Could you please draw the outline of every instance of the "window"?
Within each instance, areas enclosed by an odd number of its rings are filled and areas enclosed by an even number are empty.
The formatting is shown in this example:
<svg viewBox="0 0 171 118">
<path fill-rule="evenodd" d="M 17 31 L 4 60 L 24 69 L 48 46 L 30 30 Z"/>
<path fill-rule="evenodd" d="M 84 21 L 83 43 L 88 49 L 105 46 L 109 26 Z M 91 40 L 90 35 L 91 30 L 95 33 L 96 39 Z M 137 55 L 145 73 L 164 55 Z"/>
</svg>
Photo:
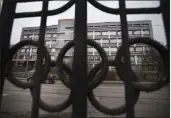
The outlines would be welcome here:
<svg viewBox="0 0 171 118">
<path fill-rule="evenodd" d="M 29 35 L 28 38 L 33 38 L 33 35 Z"/>
<path fill-rule="evenodd" d="M 132 34 L 132 31 L 128 31 L 128 34 Z"/>
<path fill-rule="evenodd" d="M 24 55 L 20 55 L 19 58 L 20 59 L 24 59 Z"/>
<path fill-rule="evenodd" d="M 116 31 L 110 31 L 110 35 L 116 35 Z"/>
<path fill-rule="evenodd" d="M 143 26 L 149 26 L 149 24 L 140 24 Z"/>
<path fill-rule="evenodd" d="M 25 49 L 21 49 L 21 52 L 25 52 Z"/>
<path fill-rule="evenodd" d="M 109 27 L 116 27 L 116 25 L 109 25 Z"/>
<path fill-rule="evenodd" d="M 24 30 L 24 32 L 27 32 L 29 30 Z"/>
<path fill-rule="evenodd" d="M 57 34 L 56 33 L 51 36 L 53 37 L 57 37 Z"/>
<path fill-rule="evenodd" d="M 117 43 L 117 39 L 112 39 L 111 38 L 110 43 Z"/>
<path fill-rule="evenodd" d="M 140 30 L 136 30 L 135 29 L 134 34 L 141 34 L 141 31 Z"/>
<path fill-rule="evenodd" d="M 117 35 L 121 35 L 121 31 L 116 32 L 119 34 Z"/>
<path fill-rule="evenodd" d="M 128 27 L 132 27 L 132 24 L 128 24 Z"/>
<path fill-rule="evenodd" d="M 55 57 L 53 56 L 51 56 L 51 58 L 53 61 Z"/>
<path fill-rule="evenodd" d="M 89 52 L 92 52 L 93 50 L 93 48 L 87 48 L 88 53 Z"/>
<path fill-rule="evenodd" d="M 30 52 L 30 49 L 27 49 L 26 52 Z"/>
<path fill-rule="evenodd" d="M 136 47 L 136 51 L 143 51 L 143 48 L 141 47 Z"/>
<path fill-rule="evenodd" d="M 133 24 L 133 26 L 142 26 L 139 24 Z"/>
<path fill-rule="evenodd" d="M 66 43 L 70 42 L 70 40 L 65 40 L 65 44 Z"/>
<path fill-rule="evenodd" d="M 88 26 L 88 28 L 93 28 L 93 26 Z"/>
<path fill-rule="evenodd" d="M 118 43 L 118 46 L 121 46 L 121 43 Z"/>
<path fill-rule="evenodd" d="M 88 32 L 88 35 L 93 35 L 93 32 Z"/>
<path fill-rule="evenodd" d="M 104 31 L 106 32 L 102 32 L 102 35 L 109 35 L 108 31 Z"/>
<path fill-rule="evenodd" d="M 52 44 L 56 44 L 56 40 L 52 40 Z"/>
<path fill-rule="evenodd" d="M 104 48 L 105 51 L 109 51 L 109 48 Z"/>
<path fill-rule="evenodd" d="M 48 38 L 51 37 L 51 34 L 46 34 L 47 39 Z"/>
<path fill-rule="evenodd" d="M 45 44 L 50 44 L 50 41 L 45 41 Z"/>
<path fill-rule="evenodd" d="M 149 47 L 144 47 L 145 52 L 146 51 L 149 51 L 153 48 Z"/>
<path fill-rule="evenodd" d="M 121 38 L 118 38 L 118 43 L 121 43 L 122 42 Z"/>
<path fill-rule="evenodd" d="M 27 37 L 27 35 L 23 35 L 23 38 L 26 39 Z"/>
<path fill-rule="evenodd" d="M 93 61 L 93 56 L 88 56 L 88 61 Z"/>
<path fill-rule="evenodd" d="M 94 56 L 94 60 L 96 61 L 100 61 L 101 59 L 101 57 L 99 56 Z"/>
<path fill-rule="evenodd" d="M 135 48 L 131 47 L 130 46 L 129 51 L 133 52 L 135 50 L 133 49 Z"/>
<path fill-rule="evenodd" d="M 51 31 L 51 28 L 46 28 L 46 31 Z"/>
<path fill-rule="evenodd" d="M 57 31 L 57 28 L 54 28 L 54 31 Z"/>
<path fill-rule="evenodd" d="M 112 52 L 116 52 L 117 50 L 117 48 L 110 48 L 111 53 Z"/>
<path fill-rule="evenodd" d="M 34 30 L 37 32 L 39 32 L 39 29 Z"/>
<path fill-rule="evenodd" d="M 108 59 L 110 60 L 114 60 L 115 58 L 115 56 L 109 56 Z"/>
<path fill-rule="evenodd" d="M 98 43 L 101 43 L 101 40 L 94 40 Z"/>
<path fill-rule="evenodd" d="M 96 27 L 101 27 L 99 26 L 93 26 Z"/>
<path fill-rule="evenodd" d="M 36 59 L 37 57 L 38 56 L 35 55 L 31 56 L 31 59 Z"/>
<path fill-rule="evenodd" d="M 147 29 L 145 30 L 143 30 L 143 34 L 150 34 L 149 30 Z"/>
<path fill-rule="evenodd" d="M 141 56 L 137 56 L 137 62 L 141 62 L 142 61 L 142 57 Z"/>
<path fill-rule="evenodd" d="M 52 47 L 51 52 L 55 52 L 56 51 L 54 47 L 53 49 Z"/>
<path fill-rule="evenodd" d="M 31 52 L 37 52 L 37 49 L 35 48 L 31 50 L 33 51 Z"/>
<path fill-rule="evenodd" d="M 101 32 L 94 32 L 94 35 L 101 35 Z"/>
<path fill-rule="evenodd" d="M 32 29 L 28 31 L 33 32 L 34 32 L 34 29 Z"/>
<path fill-rule="evenodd" d="M 109 43 L 109 40 L 102 40 L 102 43 Z"/>
<path fill-rule="evenodd" d="M 134 56 L 130 56 L 130 60 L 133 61 L 135 61 L 135 57 Z"/>
<path fill-rule="evenodd" d="M 35 39 L 38 39 L 39 37 L 38 33 L 37 35 L 36 33 L 34 36 Z"/>
</svg>

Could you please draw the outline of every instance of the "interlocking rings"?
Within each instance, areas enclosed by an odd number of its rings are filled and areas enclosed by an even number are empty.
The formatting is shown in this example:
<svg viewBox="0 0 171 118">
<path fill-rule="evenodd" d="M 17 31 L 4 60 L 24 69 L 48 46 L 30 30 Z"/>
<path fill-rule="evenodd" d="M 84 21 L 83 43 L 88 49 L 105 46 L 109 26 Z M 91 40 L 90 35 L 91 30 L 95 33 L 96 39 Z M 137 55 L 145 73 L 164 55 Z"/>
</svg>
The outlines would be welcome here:
<svg viewBox="0 0 171 118">
<path fill-rule="evenodd" d="M 125 80 L 123 71 L 123 64 L 124 64 L 121 60 L 123 56 L 123 45 L 119 48 L 115 58 L 115 60 L 108 60 L 106 53 L 100 45 L 94 41 L 87 39 L 88 45 L 89 45 L 97 49 L 102 59 L 102 61 L 93 68 L 91 70 L 88 74 L 87 76 L 88 82 L 88 97 L 93 106 L 98 110 L 106 114 L 114 115 L 118 115 L 122 114 L 126 112 L 126 105 L 123 105 L 117 108 L 109 108 L 101 104 L 96 98 L 93 92 L 93 89 L 103 82 L 108 72 L 108 66 L 115 66 L 119 76 L 122 81 L 126 81 Z M 155 82 L 151 84 L 147 84 L 141 83 L 138 80 L 136 75 L 132 69 L 129 70 L 130 76 L 132 79 L 133 91 L 135 95 L 133 102 L 133 105 L 135 105 L 139 97 L 141 91 L 151 92 L 161 88 L 169 82 L 169 68 L 168 61 L 169 51 L 162 45 L 156 41 L 151 39 L 152 38 L 137 38 L 133 39 L 130 39 L 128 42 L 129 46 L 138 43 L 143 43 L 148 45 L 156 49 L 159 53 L 162 59 L 163 59 L 164 69 L 162 72 L 161 77 Z M 55 62 L 50 60 L 50 56 L 46 48 L 45 49 L 45 54 L 44 59 L 45 57 L 44 76 L 46 77 L 50 69 L 50 66 L 56 66 L 58 71 L 57 72 L 59 75 L 60 79 L 65 86 L 69 88 L 71 88 L 71 84 L 72 78 L 71 79 L 72 70 L 67 65 L 63 63 L 63 59 L 66 53 L 70 48 L 74 46 L 74 42 L 73 40 L 68 43 L 61 49 Z M 71 99 L 71 94 L 70 92 L 69 96 L 66 101 L 56 106 L 46 104 L 45 102 L 40 99 L 39 103 L 39 107 L 44 110 L 51 112 L 59 112 L 66 109 L 68 107 L 72 104 Z M 9 69 L 9 73 L 8 80 L 15 85 L 22 88 L 30 88 L 32 96 L 33 94 L 33 89 L 31 89 L 35 86 L 34 81 L 35 72 L 32 77 L 32 81 L 30 83 L 26 83 L 18 80 L 14 77 L 12 73 L 12 69 Z M 32 45 L 38 47 L 38 43 L 35 41 L 30 40 L 26 40 L 20 42 L 11 48 L 9 52 L 10 52 L 9 61 L 7 68 L 11 66 L 13 56 L 19 49 L 20 48 L 27 45 Z M 64 73 L 65 71 L 68 76 L 69 76 L 68 81 Z M 95 79 L 94 76 L 98 73 L 99 71 L 99 73 Z"/>
<path fill-rule="evenodd" d="M 95 79 L 97 80 L 92 80 L 92 78 L 89 78 L 88 89 L 91 90 L 94 88 L 96 88 L 104 79 L 108 71 L 108 67 L 107 64 L 108 60 L 107 56 L 105 52 L 98 43 L 94 42 L 96 41 L 90 40 L 89 39 L 87 40 L 88 44 L 89 45 L 95 48 L 96 48 L 100 55 L 102 59 L 102 70 L 99 74 L 98 78 Z M 62 82 L 69 88 L 71 88 L 71 84 L 69 80 L 68 83 L 66 83 L 63 71 L 62 72 L 63 64 L 62 66 L 64 55 L 65 57 L 65 53 L 73 46 L 74 46 L 74 41 L 71 41 L 65 45 L 61 50 L 58 55 L 57 60 L 57 65 L 59 69 L 59 76 Z M 91 80 L 93 81 L 90 81 Z"/>
<path fill-rule="evenodd" d="M 155 90 L 159 89 L 165 85 L 169 82 L 169 67 L 168 63 L 169 59 L 168 61 L 169 57 L 168 59 L 169 54 L 168 50 L 162 45 L 156 41 L 151 39 L 152 38 L 136 38 L 134 39 L 130 39 L 128 42 L 129 45 L 132 45 L 138 43 L 143 43 L 149 45 L 157 50 L 162 58 L 164 67 L 164 69 L 161 73 L 161 75 L 158 80 L 154 83 L 146 84 L 148 83 L 141 83 L 137 81 L 132 83 L 135 88 L 142 90 L 141 91 L 151 92 Z M 117 54 L 116 57 L 117 62 L 116 63 L 122 63 L 120 62 L 119 62 L 121 57 L 122 57 L 122 50 L 123 46 L 122 45 L 119 49 Z M 121 70 L 120 72 L 122 72 Z"/>
<path fill-rule="evenodd" d="M 12 60 L 15 53 L 22 47 L 28 45 L 30 45 L 38 47 L 38 42 L 31 40 L 24 40 L 22 41 L 21 41 L 12 47 L 9 52 L 10 53 L 9 60 L 8 59 L 9 63 L 7 64 L 8 72 L 8 77 L 7 77 L 10 82 L 19 87 L 24 89 L 29 88 L 31 88 L 35 86 L 34 83 L 34 79 L 33 79 L 35 76 L 36 72 L 31 76 L 33 77 L 31 77 L 33 81 L 29 82 L 24 82 L 17 79 L 16 78 L 13 74 L 12 71 Z M 50 56 L 46 48 L 45 49 L 45 58 L 44 56 L 45 60 L 44 75 L 46 78 L 48 71 L 49 73 L 50 65 Z M 43 77 L 42 80 L 44 79 Z M 8 67 L 9 66 L 11 67 Z"/>
<path fill-rule="evenodd" d="M 96 98 L 92 90 L 90 92 L 89 90 L 88 97 L 92 105 L 97 109 L 102 112 L 106 114 L 114 115 L 118 115 L 122 114 L 126 112 L 126 105 L 121 106 L 117 108 L 108 108 L 100 103 L 97 99 L 96 101 Z M 90 76 L 94 77 L 99 70 L 101 69 L 101 63 L 99 63 L 99 64 L 95 66 L 92 70 L 90 74 Z M 138 99 L 140 92 L 138 89 L 134 89 L 135 97 L 136 98 L 132 101 L 134 101 L 134 105 L 135 105 Z M 115 64 L 115 61 L 109 60 L 108 62 L 108 66 L 115 66 L 118 64 Z M 134 74 L 132 70 L 130 71 L 131 75 L 131 76 L 135 82 L 137 79 L 137 78 L 135 74 L 135 72 Z M 115 69 L 120 68 L 122 67 L 118 67 Z M 122 78 L 122 75 L 121 77 L 119 73 L 120 78 Z M 123 80 L 125 79 L 120 79 Z"/>
<path fill-rule="evenodd" d="M 166 48 L 156 41 L 151 39 L 152 38 L 137 38 L 133 39 L 130 39 L 128 43 L 131 45 L 137 43 L 143 43 L 151 46 L 155 48 L 160 54 L 163 60 L 164 66 L 164 70 L 161 77 L 155 83 L 151 84 L 147 84 L 141 83 L 137 81 L 137 77 L 135 73 L 134 73 L 132 69 L 130 69 L 130 76 L 133 80 L 134 93 L 135 93 L 134 105 L 135 105 L 138 99 L 140 93 L 140 89 L 142 91 L 150 92 L 159 89 L 164 86 L 164 85 L 168 83 L 169 79 L 168 74 L 169 66 L 167 65 L 168 61 L 168 51 Z M 122 106 L 118 108 L 114 108 L 112 109 L 108 108 L 105 106 L 101 104 L 97 101 L 95 95 L 94 97 L 93 91 L 89 91 L 88 96 L 90 101 L 95 108 L 104 113 L 112 115 L 119 115 L 125 112 L 126 108 L 126 105 Z M 123 55 L 122 51 L 123 47 L 121 46 L 118 51 L 116 57 L 114 61 L 110 61 L 108 62 L 108 66 L 115 66 L 119 76 L 120 77 L 123 82 L 126 78 L 124 78 L 123 68 L 122 68 L 124 63 L 121 62 L 121 58 Z M 95 75 L 101 68 L 101 63 L 100 63 L 94 67 L 89 75 L 90 76 L 95 76 Z M 166 80 L 163 79 L 165 78 Z"/>
</svg>

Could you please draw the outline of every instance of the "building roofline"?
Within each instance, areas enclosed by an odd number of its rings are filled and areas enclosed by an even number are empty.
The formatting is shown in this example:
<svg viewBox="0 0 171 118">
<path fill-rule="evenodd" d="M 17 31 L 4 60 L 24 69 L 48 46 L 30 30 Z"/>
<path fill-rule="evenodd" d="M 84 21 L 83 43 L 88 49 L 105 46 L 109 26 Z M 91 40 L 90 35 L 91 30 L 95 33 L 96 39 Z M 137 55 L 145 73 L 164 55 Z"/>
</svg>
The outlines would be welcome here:
<svg viewBox="0 0 171 118">
<path fill-rule="evenodd" d="M 108 24 L 113 23 L 120 24 L 120 22 L 93 22 L 95 23 L 91 22 L 93 23 L 87 23 L 87 25 L 96 24 L 105 24 L 105 23 L 107 24 L 110 23 Z M 135 21 L 128 21 L 128 23 L 131 22 L 137 23 L 136 22 L 138 23 L 139 22 L 145 22 L 152 23 L 151 20 L 139 20 Z M 35 28 L 39 29 L 40 26 L 36 26 L 34 27 L 25 27 L 21 28 L 24 30 L 25 29 L 35 29 Z M 74 20 L 72 19 L 60 19 L 57 21 L 68 20 Z M 57 27 L 59 25 L 50 25 L 46 27 L 52 27 L 53 26 Z"/>
</svg>

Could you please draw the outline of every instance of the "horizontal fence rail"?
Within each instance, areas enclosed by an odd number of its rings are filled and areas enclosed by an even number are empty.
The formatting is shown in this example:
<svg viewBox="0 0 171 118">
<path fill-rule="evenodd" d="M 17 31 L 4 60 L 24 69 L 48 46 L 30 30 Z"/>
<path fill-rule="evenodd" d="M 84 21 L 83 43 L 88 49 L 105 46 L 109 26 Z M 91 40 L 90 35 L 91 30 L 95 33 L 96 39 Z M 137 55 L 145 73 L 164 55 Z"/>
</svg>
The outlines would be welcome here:
<svg viewBox="0 0 171 118">
<path fill-rule="evenodd" d="M 161 0 L 159 7 L 153 8 L 125 8 L 125 0 L 119 0 L 119 8 L 111 8 L 107 7 L 100 3 L 95 0 L 69 0 L 66 4 L 59 8 L 54 10 L 48 10 L 48 4 L 50 0 L 4 0 L 0 17 L 0 61 L 1 65 L 0 70 L 0 102 L 2 105 L 2 97 L 4 84 L 4 80 L 7 78 L 11 83 L 20 88 L 26 89 L 30 89 L 32 97 L 32 107 L 31 118 L 39 118 L 39 108 L 51 112 L 60 112 L 72 105 L 72 118 L 87 118 L 87 97 L 93 106 L 98 110 L 103 113 L 111 115 L 119 115 L 126 113 L 128 118 L 134 118 L 134 107 L 139 97 L 141 91 L 148 92 L 152 92 L 162 88 L 169 83 L 170 77 L 169 69 L 170 61 L 169 57 L 170 49 L 170 31 L 169 10 L 170 0 Z M 107 13 L 116 15 L 120 15 L 121 23 L 122 39 L 122 43 L 117 52 L 116 56 L 114 60 L 108 60 L 107 55 L 102 47 L 97 43 L 93 40 L 87 39 L 87 2 L 88 2 L 98 9 Z M 48 51 L 44 44 L 46 25 L 46 21 L 48 16 L 56 15 L 64 12 L 73 6 L 75 4 L 75 18 L 74 39 L 66 44 L 64 46 L 60 51 L 56 60 L 57 61 L 51 61 L 49 52 Z M 143 43 L 148 45 L 156 49 L 159 53 L 163 61 L 164 68 L 161 74 L 157 80 L 153 83 L 143 83 L 139 82 L 134 70 L 132 70 L 130 66 L 130 62 L 129 47 L 138 43 Z M 151 38 L 135 38 L 129 39 L 128 32 L 127 20 L 126 16 L 129 14 L 158 14 L 161 13 L 163 18 L 164 25 L 167 42 L 167 48 Z M 120 78 L 123 82 L 125 86 L 125 105 L 115 108 L 109 108 L 101 104 L 96 98 L 92 90 L 97 87 L 104 81 L 107 74 L 109 65 L 117 68 L 116 69 Z M 71 89 L 70 95 L 64 102 L 59 104 L 60 105 L 53 106 L 46 103 L 40 98 L 40 93 L 41 83 L 48 74 L 51 67 L 57 67 L 60 79 L 65 86 Z M 13 74 L 12 69 L 12 63 L 13 57 L 18 50 L 27 45 L 30 45 L 38 47 L 37 53 L 38 57 L 36 61 L 36 69 L 34 73 L 31 77 L 31 82 L 25 82 L 16 78 Z M 10 47 L 10 40 L 13 23 L 14 19 L 20 18 L 33 17 L 37 17 L 41 17 L 40 32 L 40 36 L 38 41 L 28 40 L 21 41 L 12 47 Z M 43 1 L 41 6 L 43 6 L 41 11 L 33 12 L 15 13 L 17 3 L 28 2 L 35 2 L 37 1 Z M 87 49 L 86 49 L 88 45 L 94 47 L 98 52 L 101 57 L 101 62 L 97 64 L 87 73 Z M 74 46 L 74 56 L 72 69 L 62 62 L 67 51 Z M 95 78 L 95 76 L 99 71 L 99 76 Z M 66 73 L 69 77 L 69 82 L 66 77 Z"/>
</svg>

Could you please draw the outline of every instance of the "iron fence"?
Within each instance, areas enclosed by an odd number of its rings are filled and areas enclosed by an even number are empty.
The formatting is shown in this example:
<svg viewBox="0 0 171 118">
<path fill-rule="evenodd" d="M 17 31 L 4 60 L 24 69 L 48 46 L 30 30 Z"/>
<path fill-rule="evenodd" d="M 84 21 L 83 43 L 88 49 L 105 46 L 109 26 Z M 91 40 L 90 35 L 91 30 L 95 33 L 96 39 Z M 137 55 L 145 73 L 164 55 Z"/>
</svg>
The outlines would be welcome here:
<svg viewBox="0 0 171 118">
<path fill-rule="evenodd" d="M 53 10 L 48 10 L 48 4 L 50 0 L 4 0 L 3 3 L 0 19 L 0 61 L 1 65 L 0 70 L 0 78 L 1 76 L 0 85 L 0 104 L 2 101 L 2 96 L 4 84 L 5 76 L 7 76 L 7 79 L 16 86 L 25 89 L 29 88 L 32 95 L 32 107 L 31 118 L 39 118 L 39 108 L 52 112 L 59 112 L 65 109 L 72 104 L 72 118 L 87 118 L 87 96 L 94 107 L 100 111 L 106 114 L 115 115 L 119 115 L 125 113 L 127 114 L 127 118 L 134 118 L 134 107 L 139 97 L 141 91 L 151 92 L 157 90 L 161 88 L 168 83 L 170 78 L 169 71 L 169 67 L 170 61 L 169 57 L 170 47 L 170 43 L 169 10 L 170 0 L 161 0 L 159 7 L 153 8 L 125 8 L 125 0 L 119 0 L 119 8 L 117 9 L 107 7 L 100 3 L 95 0 L 71 0 L 61 7 L 57 9 Z M 117 52 L 116 56 L 114 60 L 108 60 L 106 53 L 103 49 L 99 44 L 92 40 L 87 39 L 87 2 L 91 3 L 96 8 L 107 13 L 120 15 L 121 22 L 122 40 L 122 44 Z M 75 19 L 74 40 L 69 42 L 61 49 L 57 58 L 56 62 L 51 62 L 49 53 L 44 45 L 45 34 L 46 26 L 46 21 L 48 16 L 56 15 L 62 13 L 74 5 L 75 3 Z M 164 64 L 164 69 L 161 75 L 155 83 L 149 84 L 140 83 L 137 79 L 136 75 L 130 67 L 129 45 L 130 46 L 137 43 L 144 43 L 153 47 L 159 52 L 163 60 Z M 128 32 L 127 20 L 126 15 L 131 14 L 158 14 L 160 13 L 162 14 L 167 42 L 167 49 L 162 45 L 156 41 L 150 38 L 139 38 L 129 39 Z M 124 83 L 125 87 L 125 98 L 126 104 L 117 108 L 112 109 L 108 108 L 97 101 L 92 90 L 102 83 L 108 71 L 108 66 L 115 66 L 119 76 Z M 52 106 L 45 103 L 40 99 L 40 92 L 41 82 L 47 75 L 51 66 L 57 66 L 59 69 L 59 75 L 61 80 L 67 87 L 71 89 L 71 93 L 66 101 L 57 106 Z M 22 47 L 27 45 L 32 45 L 38 47 L 37 53 L 38 57 L 36 61 L 36 70 L 32 77 L 32 81 L 30 83 L 17 80 L 14 76 L 12 72 L 12 59 L 15 53 Z M 33 17 L 37 17 L 41 17 L 40 36 L 38 41 L 25 40 L 18 43 L 11 48 L 10 47 L 10 42 L 11 32 L 13 24 L 14 19 L 20 18 Z M 35 12 L 15 13 L 16 5 L 17 3 L 30 2 L 35 2 L 37 1 L 43 1 L 43 6 L 41 11 Z M 95 48 L 96 48 L 102 59 L 100 63 L 95 66 L 87 75 L 87 44 Z M 64 54 L 72 47 L 74 47 L 73 67 L 72 70 L 66 66 L 63 62 Z M 67 82 L 64 74 L 64 70 L 69 75 L 70 79 Z M 100 75 L 95 79 L 93 78 L 100 69 Z M 43 59 L 45 59 L 45 66 L 42 65 Z"/>
</svg>

